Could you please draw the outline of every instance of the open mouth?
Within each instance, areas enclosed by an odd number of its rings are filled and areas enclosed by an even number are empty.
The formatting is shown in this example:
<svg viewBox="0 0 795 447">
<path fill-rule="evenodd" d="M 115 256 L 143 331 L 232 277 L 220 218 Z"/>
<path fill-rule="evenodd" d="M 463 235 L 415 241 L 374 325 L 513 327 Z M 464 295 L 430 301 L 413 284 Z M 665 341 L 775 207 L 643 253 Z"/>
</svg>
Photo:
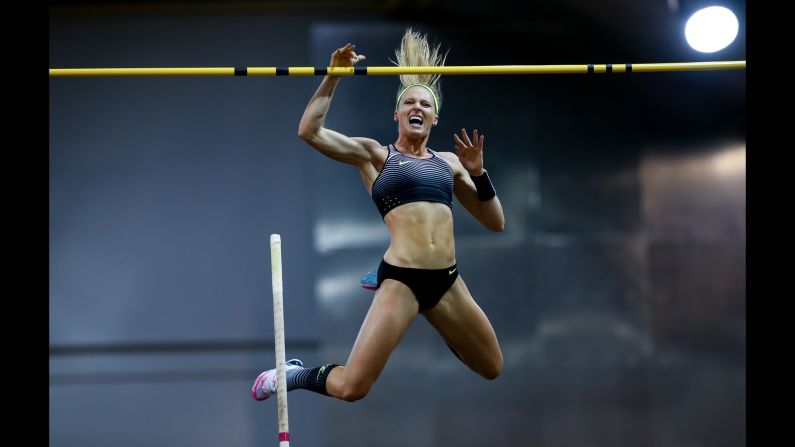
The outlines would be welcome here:
<svg viewBox="0 0 795 447">
<path fill-rule="evenodd" d="M 415 115 L 409 117 L 409 124 L 411 127 L 418 128 L 422 128 L 424 121 L 422 117 L 423 116 Z"/>
</svg>

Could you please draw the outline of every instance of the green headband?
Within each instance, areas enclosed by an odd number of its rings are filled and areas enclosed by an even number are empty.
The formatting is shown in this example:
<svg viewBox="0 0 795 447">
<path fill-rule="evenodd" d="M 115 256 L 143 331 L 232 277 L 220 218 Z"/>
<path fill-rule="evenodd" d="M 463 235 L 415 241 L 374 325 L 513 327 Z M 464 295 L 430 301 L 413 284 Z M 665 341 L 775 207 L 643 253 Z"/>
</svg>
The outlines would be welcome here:
<svg viewBox="0 0 795 447">
<path fill-rule="evenodd" d="M 399 94 L 397 98 L 396 105 L 396 111 L 400 100 L 404 93 L 410 88 L 416 86 L 420 86 L 424 88 L 429 92 L 430 92 L 434 99 L 435 103 L 436 112 L 438 116 L 440 109 L 438 98 L 434 92 L 428 85 L 420 83 L 416 83 L 408 86 L 403 89 Z"/>
</svg>

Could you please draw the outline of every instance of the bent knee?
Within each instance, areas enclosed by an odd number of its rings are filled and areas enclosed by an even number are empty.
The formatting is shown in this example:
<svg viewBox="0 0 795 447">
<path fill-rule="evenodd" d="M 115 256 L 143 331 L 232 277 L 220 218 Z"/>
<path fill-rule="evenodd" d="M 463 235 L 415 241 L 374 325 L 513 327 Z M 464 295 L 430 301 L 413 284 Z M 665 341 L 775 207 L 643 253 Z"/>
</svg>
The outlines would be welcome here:
<svg viewBox="0 0 795 447">
<path fill-rule="evenodd" d="M 353 402 L 362 399 L 369 393 L 371 386 L 369 385 L 355 385 L 344 387 L 339 398 L 348 402 Z"/>
<path fill-rule="evenodd" d="M 504 365 L 503 359 L 501 355 L 489 364 L 479 372 L 481 376 L 488 380 L 494 380 L 500 375 Z"/>
</svg>

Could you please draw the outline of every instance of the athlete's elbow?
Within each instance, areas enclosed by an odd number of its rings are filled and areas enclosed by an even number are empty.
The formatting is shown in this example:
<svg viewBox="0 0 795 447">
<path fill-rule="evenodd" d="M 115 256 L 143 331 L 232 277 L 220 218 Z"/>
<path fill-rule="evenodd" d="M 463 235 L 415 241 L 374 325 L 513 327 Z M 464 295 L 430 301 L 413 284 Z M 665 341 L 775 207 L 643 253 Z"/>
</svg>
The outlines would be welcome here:
<svg viewBox="0 0 795 447">
<path fill-rule="evenodd" d="M 309 142 L 315 138 L 316 138 L 319 132 L 319 128 L 317 125 L 313 125 L 312 121 L 302 119 L 299 124 L 298 131 L 298 136 L 305 141 Z"/>
<path fill-rule="evenodd" d="M 316 133 L 308 132 L 299 132 L 298 136 L 306 143 L 314 148 L 318 149 L 318 143 L 319 139 Z"/>
<path fill-rule="evenodd" d="M 307 142 L 308 142 L 312 139 L 313 135 L 313 133 L 303 126 L 299 126 L 298 133 L 298 137 Z"/>
</svg>

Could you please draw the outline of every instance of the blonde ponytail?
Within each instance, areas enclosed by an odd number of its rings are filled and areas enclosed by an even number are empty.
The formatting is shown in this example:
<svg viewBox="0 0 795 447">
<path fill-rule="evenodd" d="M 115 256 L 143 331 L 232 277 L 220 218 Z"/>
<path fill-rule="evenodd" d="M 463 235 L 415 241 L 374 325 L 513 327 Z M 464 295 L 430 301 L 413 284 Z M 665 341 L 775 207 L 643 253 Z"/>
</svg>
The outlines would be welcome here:
<svg viewBox="0 0 795 447">
<path fill-rule="evenodd" d="M 425 35 L 408 28 L 403 36 L 400 48 L 395 51 L 397 61 L 391 61 L 398 66 L 443 66 L 448 53 L 441 55 L 439 43 L 431 50 Z M 437 102 L 436 106 L 437 114 L 441 107 L 440 74 L 412 74 L 408 75 L 400 75 L 401 86 L 399 89 L 397 99 L 398 103 L 404 91 L 413 85 L 422 85 L 427 87 Z"/>
</svg>

